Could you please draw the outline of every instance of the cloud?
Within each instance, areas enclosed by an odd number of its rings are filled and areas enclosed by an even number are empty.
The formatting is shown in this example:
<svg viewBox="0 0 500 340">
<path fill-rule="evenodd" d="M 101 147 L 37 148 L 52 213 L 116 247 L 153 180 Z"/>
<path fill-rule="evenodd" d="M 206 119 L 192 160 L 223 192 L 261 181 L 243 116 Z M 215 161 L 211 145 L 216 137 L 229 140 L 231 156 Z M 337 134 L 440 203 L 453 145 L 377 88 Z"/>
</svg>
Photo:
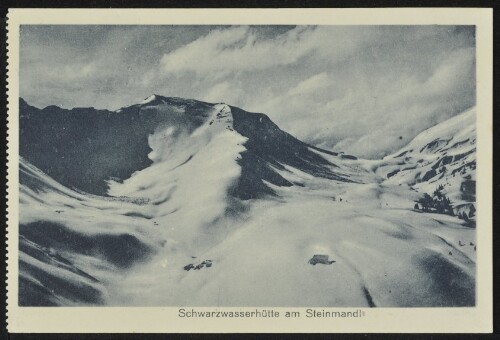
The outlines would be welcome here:
<svg viewBox="0 0 500 340">
<path fill-rule="evenodd" d="M 276 95 L 264 102 L 258 101 L 251 105 L 257 110 L 269 113 L 278 124 L 299 138 L 325 148 L 348 152 L 361 157 L 378 158 L 398 149 L 410 141 L 419 132 L 475 105 L 475 49 L 467 47 L 450 52 L 436 65 L 430 66 L 430 72 L 423 77 L 416 69 L 411 72 L 402 72 L 398 61 L 394 61 L 392 69 L 385 66 L 378 69 L 372 65 L 369 69 L 359 71 L 366 66 L 362 61 L 347 67 L 347 76 L 329 77 L 325 72 L 315 75 L 300 82 L 281 95 Z M 364 73 L 358 76 L 358 72 Z"/>
<path fill-rule="evenodd" d="M 309 94 L 327 87 L 330 85 L 331 81 L 326 72 L 324 72 L 313 76 L 303 81 L 298 84 L 293 88 L 289 90 L 287 94 L 290 96 Z"/>
<path fill-rule="evenodd" d="M 93 62 L 77 62 L 79 61 L 69 64 L 58 65 L 44 70 L 46 77 L 52 80 L 59 81 L 77 81 L 91 78 L 95 77 L 95 76 L 98 71 L 98 65 Z"/>
<path fill-rule="evenodd" d="M 475 82 L 473 82 L 470 76 L 474 74 L 475 62 L 475 48 L 464 48 L 452 52 L 448 55 L 431 77 L 422 85 L 422 90 L 429 94 L 433 92 L 454 92 L 457 86 L 464 85 L 475 86 Z"/>
<path fill-rule="evenodd" d="M 35 105 L 90 106 L 113 109 L 132 104 L 153 93 L 227 103 L 251 111 L 266 113 L 282 128 L 309 143 L 370 158 L 380 157 L 401 147 L 422 130 L 475 105 L 475 27 L 463 26 L 259 26 L 197 26 L 24 26 L 21 31 L 21 52 L 20 85 L 21 95 Z"/>
<path fill-rule="evenodd" d="M 295 64 L 302 58 L 315 52 L 322 56 L 326 56 L 332 60 L 340 59 L 347 56 L 354 49 L 379 31 L 349 31 L 345 26 L 333 31 L 326 27 L 299 26 L 271 39 L 258 39 L 254 28 L 245 25 L 212 31 L 207 35 L 163 56 L 161 62 L 164 71 L 168 73 L 179 74 L 183 72 L 194 72 L 197 76 L 206 77 L 216 74 L 223 76 L 229 73 L 268 69 L 274 67 Z"/>
<path fill-rule="evenodd" d="M 215 85 L 208 90 L 205 94 L 201 96 L 201 99 L 208 102 L 217 103 L 223 102 L 235 106 L 239 106 L 244 95 L 244 92 L 239 88 L 235 86 L 228 82 L 223 82 Z"/>
<path fill-rule="evenodd" d="M 104 26 L 84 25 L 80 26 L 66 25 L 30 25 L 21 27 L 20 63 L 20 85 L 21 95 L 32 104 L 41 107 L 54 104 L 69 108 L 73 107 L 92 106 L 100 108 L 117 109 L 124 106 L 133 104 L 152 93 L 161 93 L 167 95 L 183 95 L 190 98 L 195 94 L 190 92 L 191 84 L 187 82 L 173 83 L 160 76 L 159 67 L 161 56 L 186 44 L 209 32 L 213 28 L 204 26 Z"/>
</svg>

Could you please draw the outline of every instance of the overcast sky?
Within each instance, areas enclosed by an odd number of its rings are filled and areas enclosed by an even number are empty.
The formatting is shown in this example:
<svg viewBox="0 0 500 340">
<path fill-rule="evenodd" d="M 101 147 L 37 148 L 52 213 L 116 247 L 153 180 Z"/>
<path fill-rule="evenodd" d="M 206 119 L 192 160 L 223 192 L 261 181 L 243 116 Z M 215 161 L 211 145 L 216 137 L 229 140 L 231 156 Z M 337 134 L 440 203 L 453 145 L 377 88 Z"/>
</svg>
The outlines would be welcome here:
<svg viewBox="0 0 500 340">
<path fill-rule="evenodd" d="M 31 104 L 40 107 L 55 105 L 67 108 L 92 106 L 114 110 L 140 101 L 152 93 L 231 104 L 247 110 L 266 113 L 283 129 L 305 141 L 325 148 L 338 150 L 364 157 L 377 158 L 396 150 L 411 140 L 417 133 L 475 105 L 475 32 L 472 26 L 169 26 L 21 26 L 21 49 L 20 86 L 21 96 Z"/>
</svg>

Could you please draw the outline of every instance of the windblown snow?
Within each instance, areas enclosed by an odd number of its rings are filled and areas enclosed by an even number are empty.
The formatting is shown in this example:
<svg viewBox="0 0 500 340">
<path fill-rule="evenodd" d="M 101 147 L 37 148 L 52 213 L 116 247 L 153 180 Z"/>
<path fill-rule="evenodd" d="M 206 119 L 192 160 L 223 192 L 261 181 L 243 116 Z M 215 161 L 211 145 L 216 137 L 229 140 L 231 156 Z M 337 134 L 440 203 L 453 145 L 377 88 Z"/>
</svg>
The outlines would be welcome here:
<svg viewBox="0 0 500 340">
<path fill-rule="evenodd" d="M 415 201 L 425 192 L 430 193 L 441 183 L 457 208 L 476 203 L 471 183 L 475 180 L 475 110 L 466 112 L 423 132 L 399 152 L 378 161 L 364 160 L 319 149 L 303 143 L 281 130 L 266 115 L 246 112 L 225 104 L 213 104 L 152 95 L 139 104 L 121 110 L 119 114 L 154 122 L 154 129 L 144 131 L 148 160 L 137 161 L 136 171 L 126 168 L 124 179 L 106 168 L 98 171 L 107 175 L 107 195 L 86 193 L 77 185 L 92 187 L 62 176 L 58 170 L 36 159 L 20 158 L 20 305 L 233 306 L 365 306 L 369 307 L 414 306 L 470 306 L 475 304 L 475 225 L 453 216 L 414 210 Z M 315 255 L 328 261 L 309 263 Z M 31 123 L 21 120 L 21 129 Z M 93 160 L 96 172 L 100 163 Z M 79 155 L 68 151 L 66 157 Z"/>
</svg>

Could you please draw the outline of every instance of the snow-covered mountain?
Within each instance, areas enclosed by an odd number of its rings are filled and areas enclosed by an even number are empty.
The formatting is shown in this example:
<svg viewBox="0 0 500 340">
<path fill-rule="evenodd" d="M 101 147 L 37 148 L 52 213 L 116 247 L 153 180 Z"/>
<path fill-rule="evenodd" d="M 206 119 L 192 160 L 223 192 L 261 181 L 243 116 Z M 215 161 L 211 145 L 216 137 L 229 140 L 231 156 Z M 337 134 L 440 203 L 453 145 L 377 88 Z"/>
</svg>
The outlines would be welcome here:
<svg viewBox="0 0 500 340">
<path fill-rule="evenodd" d="M 274 193 L 263 181 L 280 186 L 292 186 L 277 171 L 290 166 L 315 176 L 351 182 L 349 170 L 321 157 L 323 153 L 336 154 L 307 145 L 280 129 L 264 114 L 252 113 L 223 104 L 211 104 L 197 101 L 151 95 L 139 104 L 123 108 L 114 112 L 89 108 L 79 108 L 67 110 L 52 106 L 39 110 L 21 100 L 20 119 L 21 128 L 20 145 L 22 156 L 64 185 L 95 194 L 107 194 L 107 180 L 111 178 L 120 181 L 129 178 L 135 171 L 144 169 L 155 162 L 167 161 L 174 166 L 173 157 L 186 157 L 178 162 L 189 161 L 202 149 L 208 147 L 205 143 L 217 137 L 226 136 L 225 144 L 213 152 L 230 152 L 232 147 L 235 154 L 241 154 L 237 161 L 241 168 L 242 174 L 232 193 L 240 198 L 247 199 Z M 348 157 L 342 154 L 338 159 Z M 221 154 L 221 159 L 227 155 Z"/>
<path fill-rule="evenodd" d="M 386 178 L 386 184 L 405 184 L 417 191 L 431 194 L 439 185 L 444 188 L 443 192 L 450 198 L 453 203 L 455 214 L 466 212 L 475 211 L 476 195 L 475 191 L 476 179 L 476 109 L 471 109 L 441 123 L 419 134 L 406 146 L 395 153 L 384 158 L 383 163 L 376 171 L 381 177 Z"/>
<path fill-rule="evenodd" d="M 457 156 L 467 142 L 461 144 L 464 122 L 449 123 L 449 130 L 424 132 L 408 145 L 405 155 L 389 156 L 379 161 L 369 161 L 320 149 L 302 142 L 280 129 L 265 114 L 248 112 L 222 103 L 214 104 L 191 100 L 153 95 L 139 103 L 113 112 L 89 108 L 66 110 L 56 107 L 37 109 L 20 100 L 20 304 L 25 305 L 68 305 L 261 306 L 440 306 L 473 305 L 475 300 L 475 229 L 454 216 L 414 211 L 414 203 L 438 176 L 423 177 L 404 169 L 415 164 L 427 173 L 437 161 L 458 170 L 455 160 L 448 162 L 447 155 Z M 448 151 L 438 142 L 438 149 L 431 142 L 440 135 L 451 146 Z M 470 165 L 460 177 L 463 181 L 475 179 Z M 475 137 L 473 121 L 468 136 Z M 473 152 L 463 158 L 472 161 Z"/>
<path fill-rule="evenodd" d="M 102 197 L 76 192 L 55 181 L 21 157 L 20 162 L 20 179 L 19 272 L 19 305 L 43 305 L 103 304 L 106 300 L 106 285 L 109 280 L 119 279 L 118 272 L 132 267 L 134 263 L 142 261 L 152 256 L 165 241 L 157 236 L 149 235 L 140 229 L 144 224 L 139 220 L 130 225 L 130 215 L 139 214 L 142 202 L 123 198 Z"/>
</svg>

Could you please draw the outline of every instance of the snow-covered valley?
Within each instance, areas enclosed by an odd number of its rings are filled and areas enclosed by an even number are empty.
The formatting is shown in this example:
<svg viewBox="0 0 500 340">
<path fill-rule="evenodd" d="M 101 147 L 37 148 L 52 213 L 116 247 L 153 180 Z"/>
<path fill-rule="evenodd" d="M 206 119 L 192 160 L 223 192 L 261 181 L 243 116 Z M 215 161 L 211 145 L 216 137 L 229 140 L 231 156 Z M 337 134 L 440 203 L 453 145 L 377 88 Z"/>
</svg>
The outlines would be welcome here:
<svg viewBox="0 0 500 340">
<path fill-rule="evenodd" d="M 22 102 L 21 121 L 20 205 L 20 305 L 234 306 L 311 306 L 350 307 L 471 306 L 475 304 L 475 264 L 476 244 L 475 219 L 471 209 L 475 200 L 475 110 L 465 112 L 421 133 L 403 149 L 380 160 L 367 160 L 319 149 L 298 140 L 280 129 L 264 114 L 246 112 L 236 107 L 153 95 L 140 103 L 117 111 L 37 109 Z M 445 214 L 415 206 L 424 193 L 432 194 L 440 184 L 453 205 L 454 213 Z M 55 122 L 47 132 L 37 121 L 39 114 Z M 96 116 L 104 126 L 82 128 L 82 124 Z M 310 262 L 315 255 L 328 261 Z M 466 220 L 458 217 L 463 211 L 467 212 Z"/>
</svg>

